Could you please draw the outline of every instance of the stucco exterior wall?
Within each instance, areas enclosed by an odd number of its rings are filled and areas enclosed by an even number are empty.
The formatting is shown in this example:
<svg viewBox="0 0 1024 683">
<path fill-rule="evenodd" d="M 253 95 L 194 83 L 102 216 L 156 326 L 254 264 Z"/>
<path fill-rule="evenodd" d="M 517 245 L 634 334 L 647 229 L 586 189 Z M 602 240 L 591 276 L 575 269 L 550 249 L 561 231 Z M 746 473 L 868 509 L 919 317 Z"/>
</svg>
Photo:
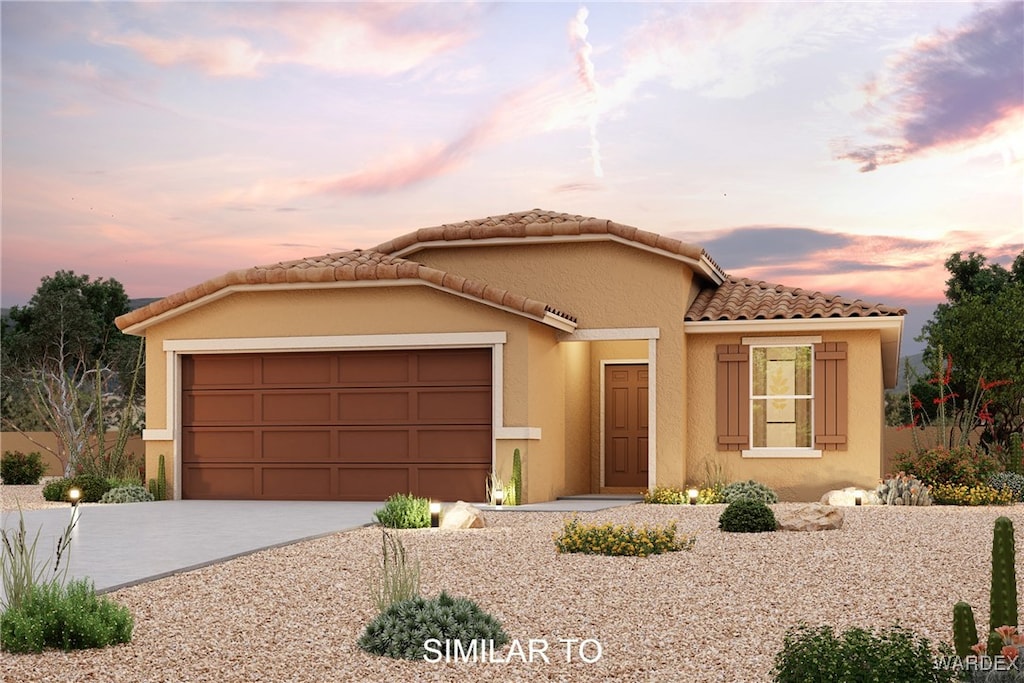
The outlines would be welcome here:
<svg viewBox="0 0 1024 683">
<path fill-rule="evenodd" d="M 883 385 L 879 331 L 829 331 L 823 329 L 820 333 L 802 332 L 797 336 L 820 334 L 823 341 L 848 341 L 848 442 L 846 451 L 824 451 L 821 458 L 743 458 L 738 451 L 718 451 L 716 433 L 716 364 L 715 345 L 720 344 L 739 344 L 742 337 L 759 335 L 749 333 L 692 335 L 689 341 L 690 356 L 687 377 L 687 399 L 690 406 L 687 454 L 688 483 L 698 484 L 704 472 L 704 461 L 721 463 L 729 481 L 754 479 L 772 486 L 785 501 L 816 501 L 827 490 L 849 486 L 874 488 L 880 475 L 883 421 Z"/>
<path fill-rule="evenodd" d="M 529 418 L 545 415 L 540 405 L 532 411 L 529 396 L 531 335 L 554 346 L 554 330 L 538 322 L 424 286 L 399 286 L 395 287 L 356 287 L 239 292 L 147 328 L 147 429 L 167 429 L 167 383 L 164 341 L 181 339 L 203 339 L 472 332 L 505 331 L 507 336 L 504 346 L 504 382 L 503 403 L 504 427 L 532 427 Z M 151 440 L 146 443 L 147 477 L 155 477 L 158 455 L 165 454 L 169 486 L 174 480 L 174 445 L 172 441 Z"/>
</svg>

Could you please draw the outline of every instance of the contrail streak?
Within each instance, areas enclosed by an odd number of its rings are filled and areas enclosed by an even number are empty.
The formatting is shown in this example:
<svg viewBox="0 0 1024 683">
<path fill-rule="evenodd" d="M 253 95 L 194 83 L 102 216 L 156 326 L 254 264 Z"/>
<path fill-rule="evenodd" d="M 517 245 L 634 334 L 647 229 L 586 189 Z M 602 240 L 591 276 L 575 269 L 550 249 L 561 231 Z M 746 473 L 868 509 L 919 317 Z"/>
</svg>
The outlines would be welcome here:
<svg viewBox="0 0 1024 683">
<path fill-rule="evenodd" d="M 598 104 L 598 91 L 599 87 L 595 77 L 594 65 L 591 59 L 592 47 L 587 38 L 589 31 L 586 21 L 589 15 L 589 10 L 583 5 L 569 23 L 570 40 L 575 52 L 579 80 L 585 87 L 589 96 L 590 112 L 588 117 L 590 136 L 590 143 L 589 147 L 593 172 L 596 177 L 603 177 L 603 172 L 600 153 L 600 144 L 597 137 Z"/>
</svg>

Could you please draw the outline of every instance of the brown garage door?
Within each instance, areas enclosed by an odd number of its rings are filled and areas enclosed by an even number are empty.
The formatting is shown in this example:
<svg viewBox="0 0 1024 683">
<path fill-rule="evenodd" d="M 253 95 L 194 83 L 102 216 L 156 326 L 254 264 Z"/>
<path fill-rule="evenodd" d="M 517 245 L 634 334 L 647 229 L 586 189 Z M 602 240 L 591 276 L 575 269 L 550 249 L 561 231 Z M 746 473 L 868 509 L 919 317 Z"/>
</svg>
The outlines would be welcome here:
<svg viewBox="0 0 1024 683">
<path fill-rule="evenodd" d="M 491 349 L 447 349 L 441 350 L 195 355 L 182 359 L 182 496 L 205 499 L 380 500 L 401 491 L 441 500 L 483 501 L 491 457 Z"/>
</svg>

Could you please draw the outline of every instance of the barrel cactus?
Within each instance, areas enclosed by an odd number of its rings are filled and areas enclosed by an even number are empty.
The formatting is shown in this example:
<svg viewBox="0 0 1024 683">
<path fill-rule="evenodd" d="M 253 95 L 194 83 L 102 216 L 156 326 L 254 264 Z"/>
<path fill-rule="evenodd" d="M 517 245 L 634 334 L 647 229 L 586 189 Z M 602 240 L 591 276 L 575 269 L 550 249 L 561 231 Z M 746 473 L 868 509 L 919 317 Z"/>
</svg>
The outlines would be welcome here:
<svg viewBox="0 0 1024 683">
<path fill-rule="evenodd" d="M 895 476 L 883 481 L 878 487 L 876 492 L 882 504 L 891 505 L 926 506 L 932 504 L 930 487 L 914 477 L 903 472 L 900 472 Z"/>
</svg>

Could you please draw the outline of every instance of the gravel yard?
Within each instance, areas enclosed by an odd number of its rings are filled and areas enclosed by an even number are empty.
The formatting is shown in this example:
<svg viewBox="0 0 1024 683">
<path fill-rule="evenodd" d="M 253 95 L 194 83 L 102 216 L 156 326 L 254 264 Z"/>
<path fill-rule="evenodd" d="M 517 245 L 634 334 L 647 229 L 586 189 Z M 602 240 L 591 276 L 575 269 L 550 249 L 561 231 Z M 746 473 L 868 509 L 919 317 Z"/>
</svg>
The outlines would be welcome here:
<svg viewBox="0 0 1024 683">
<path fill-rule="evenodd" d="M 472 598 L 500 620 L 528 654 L 528 640 L 545 641 L 547 660 L 536 654 L 532 662 L 436 663 L 396 661 L 363 653 L 355 642 L 374 614 L 367 583 L 380 551 L 381 529 L 364 528 L 263 552 L 112 593 L 136 617 L 133 643 L 104 650 L 3 657 L 4 681 L 473 681 L 488 680 L 605 681 L 767 681 L 786 628 L 801 621 L 843 629 L 854 625 L 885 627 L 896 621 L 933 640 L 951 641 L 951 605 L 961 598 L 973 604 L 979 625 L 987 624 L 991 534 L 994 518 L 1005 514 L 1024 530 L 1024 505 L 1007 508 L 847 508 L 843 529 L 817 533 L 724 534 L 716 528 L 723 506 L 675 506 L 636 505 L 579 516 L 586 521 L 647 524 L 677 521 L 680 533 L 697 535 L 695 550 L 642 558 L 555 554 L 551 538 L 566 517 L 562 513 L 487 512 L 487 529 L 460 531 L 414 530 L 400 532 L 404 544 L 422 558 L 424 595 L 441 592 Z M 587 643 L 584 662 L 575 646 L 569 663 L 562 639 L 591 639 L 600 643 L 600 659 L 594 643 Z M 9 509 L 11 488 L 4 487 L 4 509 Z"/>
</svg>

